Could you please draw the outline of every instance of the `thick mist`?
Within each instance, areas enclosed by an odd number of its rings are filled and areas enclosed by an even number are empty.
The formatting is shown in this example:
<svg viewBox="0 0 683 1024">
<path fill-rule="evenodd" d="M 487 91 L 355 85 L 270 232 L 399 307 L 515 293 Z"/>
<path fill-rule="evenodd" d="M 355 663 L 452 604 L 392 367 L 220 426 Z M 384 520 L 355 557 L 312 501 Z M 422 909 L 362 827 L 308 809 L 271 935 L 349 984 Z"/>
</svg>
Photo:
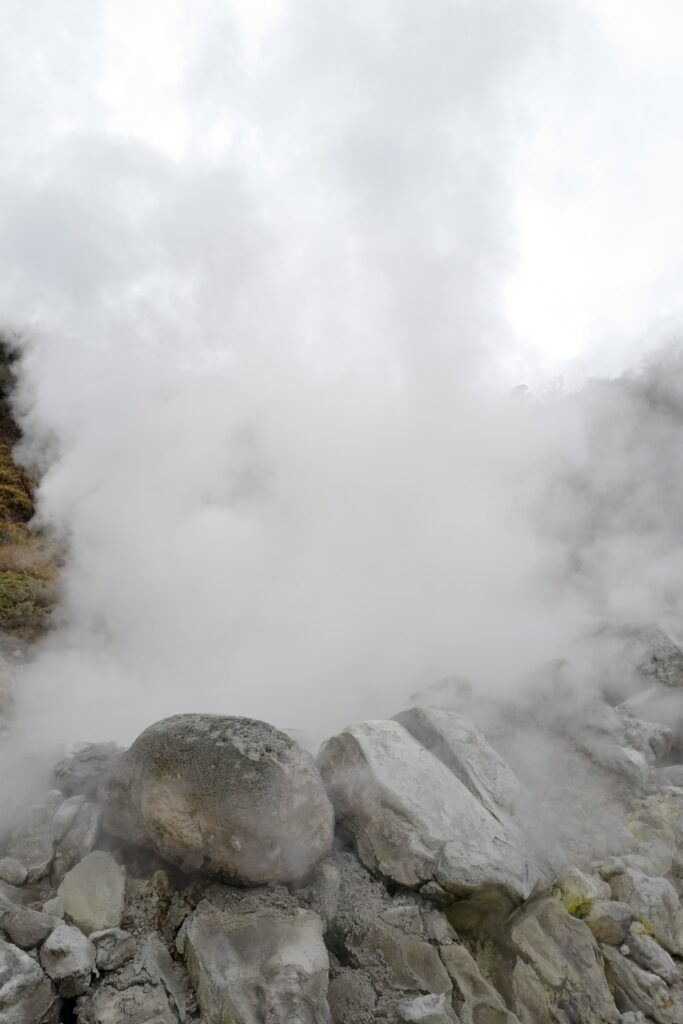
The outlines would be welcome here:
<svg viewBox="0 0 683 1024">
<path fill-rule="evenodd" d="M 148 723 L 172 713 L 191 710 L 250 715 L 318 737 L 352 720 L 393 715 L 410 693 L 447 674 L 465 675 L 486 692 L 505 692 L 534 665 L 565 654 L 600 622 L 653 621 L 677 633 L 680 617 L 681 359 L 675 346 L 631 371 L 566 392 L 536 381 L 529 392 L 515 389 L 521 369 L 533 366 L 506 318 L 505 291 L 516 266 L 518 173 L 528 156 L 540 87 L 554 83 L 554 65 L 594 30 L 571 5 L 526 0 L 513 6 L 484 3 L 271 5 L 252 11 L 172 4 L 137 22 L 132 5 L 63 4 L 58 27 L 48 9 L 18 14 L 15 33 L 32 57 L 33 73 L 15 57 L 3 72 L 15 91 L 6 123 L 19 125 L 16 148 L 2 156 L 1 318 L 20 335 L 21 365 L 15 408 L 25 434 L 20 457 L 41 471 L 38 520 L 68 551 L 57 623 L 26 672 L 22 706 L 35 739 L 130 739 Z"/>
</svg>

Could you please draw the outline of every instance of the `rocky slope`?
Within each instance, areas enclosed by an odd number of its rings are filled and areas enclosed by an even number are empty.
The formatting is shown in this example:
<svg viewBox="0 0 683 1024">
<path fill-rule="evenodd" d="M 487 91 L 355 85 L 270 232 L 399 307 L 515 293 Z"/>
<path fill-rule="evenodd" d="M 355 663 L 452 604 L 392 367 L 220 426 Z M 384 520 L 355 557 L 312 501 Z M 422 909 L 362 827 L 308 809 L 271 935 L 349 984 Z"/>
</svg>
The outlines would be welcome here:
<svg viewBox="0 0 683 1024">
<path fill-rule="evenodd" d="M 459 684 L 440 683 L 394 719 L 356 724 L 325 742 L 316 761 L 290 737 L 263 722 L 203 715 L 178 716 L 150 726 L 126 752 L 111 744 L 84 745 L 66 752 L 54 767 L 51 790 L 5 815 L 0 836 L 0 1021 L 4 1024 L 174 1024 L 197 1021 L 207 1024 L 355 1024 L 417 1022 L 424 1024 L 679 1024 L 683 1019 L 683 763 L 673 707 L 683 703 L 683 654 L 656 630 L 630 630 L 626 639 L 642 653 L 625 702 L 587 696 L 567 666 L 547 666 L 516 690 L 515 701 L 477 701 Z M 8 683 L 3 707 L 12 733 Z M 663 706 L 673 725 L 655 720 Z"/>
</svg>

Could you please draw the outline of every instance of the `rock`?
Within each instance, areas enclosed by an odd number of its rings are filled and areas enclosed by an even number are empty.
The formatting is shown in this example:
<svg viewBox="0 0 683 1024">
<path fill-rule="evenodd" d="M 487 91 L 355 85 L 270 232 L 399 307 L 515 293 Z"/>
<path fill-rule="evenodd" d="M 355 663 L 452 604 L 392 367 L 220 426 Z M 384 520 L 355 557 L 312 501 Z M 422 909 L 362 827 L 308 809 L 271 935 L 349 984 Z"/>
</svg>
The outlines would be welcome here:
<svg viewBox="0 0 683 1024">
<path fill-rule="evenodd" d="M 40 912 L 25 906 L 7 905 L 0 904 L 0 928 L 10 939 L 14 944 L 26 950 L 39 946 L 61 922 L 58 918 L 46 913 Z"/>
<path fill-rule="evenodd" d="M 28 871 L 24 864 L 13 858 L 7 857 L 0 859 L 0 880 L 7 882 L 13 885 L 20 886 L 27 880 Z"/>
<path fill-rule="evenodd" d="M 616 945 L 622 944 L 628 935 L 633 916 L 633 912 L 628 904 L 610 900 L 599 900 L 593 904 L 584 919 L 598 942 Z"/>
<path fill-rule="evenodd" d="M 541 826 L 532 796 L 503 759 L 491 746 L 481 731 L 461 715 L 445 710 L 417 707 L 405 711 L 394 717 L 419 743 L 437 757 L 462 783 L 482 806 L 515 838 L 517 845 L 529 849 L 529 856 L 548 844 L 541 841 Z M 548 851 L 561 862 L 563 858 L 558 850 Z M 547 866 L 548 880 L 553 876 Z"/>
<path fill-rule="evenodd" d="M 676 764 L 664 767 L 660 769 L 661 776 L 670 784 L 679 788 L 683 788 L 683 764 Z"/>
<path fill-rule="evenodd" d="M 51 934 L 42 947 L 40 954 L 40 962 L 47 975 L 57 983 L 59 995 L 66 998 L 72 998 L 83 994 L 88 988 L 95 965 L 96 952 L 93 943 L 77 928 L 66 925 L 60 925 Z"/>
<path fill-rule="evenodd" d="M 401 1019 L 407 1022 L 416 1022 L 416 1024 L 458 1024 L 458 1019 L 455 1014 L 448 999 L 443 995 L 427 995 L 404 1000 L 398 1005 L 398 1012 Z"/>
<path fill-rule="evenodd" d="M 16 844 L 39 833 L 49 834 L 49 825 L 55 813 L 63 802 L 63 794 L 57 790 L 51 790 L 43 798 L 33 801 L 10 814 L 10 844 Z"/>
<path fill-rule="evenodd" d="M 117 971 L 108 974 L 77 1000 L 76 1011 L 78 1024 L 178 1024 L 186 1019 L 187 984 L 167 951 L 154 936 L 140 945 L 134 958 Z"/>
<path fill-rule="evenodd" d="M 4 1024 L 54 1024 L 57 1019 L 57 1004 L 55 991 L 51 983 L 37 963 L 19 948 L 0 939 L 0 1021 Z"/>
<path fill-rule="evenodd" d="M 656 625 L 628 625 L 615 631 L 623 641 L 626 655 L 635 665 L 639 673 L 647 680 L 654 680 L 666 686 L 675 687 L 683 687 L 683 651 Z"/>
<path fill-rule="evenodd" d="M 92 851 L 96 843 L 101 821 L 101 812 L 99 806 L 86 800 L 77 808 L 75 816 L 63 839 L 59 842 L 55 859 L 52 870 L 52 876 L 56 883 L 70 870 Z"/>
<path fill-rule="evenodd" d="M 465 947 L 454 942 L 443 946 L 441 950 L 441 956 L 453 983 L 452 1001 L 457 1011 L 457 1018 L 465 1024 L 477 1024 L 482 1021 L 488 1024 L 519 1024 L 517 1017 L 507 1009 L 500 995 L 482 975 L 473 957 Z"/>
<path fill-rule="evenodd" d="M 606 895 L 609 899 L 610 891 L 609 886 L 600 879 L 586 875 L 574 866 L 568 866 L 562 870 L 553 883 L 553 891 L 559 896 L 569 913 L 575 916 L 583 917 L 589 910 L 593 903 Z"/>
<path fill-rule="evenodd" d="M 81 795 L 91 799 L 96 797 L 100 783 L 113 758 L 123 751 L 116 743 L 79 743 L 71 746 L 64 758 L 57 763 L 53 772 L 54 782 L 66 797 Z"/>
<path fill-rule="evenodd" d="M 57 843 L 62 841 L 73 824 L 80 808 L 85 801 L 85 796 L 75 796 L 69 798 L 62 803 L 55 813 L 50 823 L 49 829 L 53 839 Z"/>
<path fill-rule="evenodd" d="M 10 858 L 19 862 L 26 870 L 26 876 L 25 880 L 29 885 L 40 880 L 48 874 L 54 857 L 54 846 L 52 837 L 48 829 L 41 829 L 12 844 L 7 852 Z"/>
<path fill-rule="evenodd" d="M 301 908 L 285 889 L 238 892 L 225 889 L 202 901 L 181 929 L 179 943 L 203 1016 L 217 1024 L 254 1024 L 266 1020 L 280 1021 L 295 1020 L 301 1024 L 325 1024 L 331 1020 L 327 1000 L 329 959 L 323 939 L 322 923 L 317 914 Z"/>
<path fill-rule="evenodd" d="M 72 921 L 88 936 L 91 932 L 120 926 L 124 908 L 125 870 L 105 851 L 95 851 L 89 854 L 64 877 L 59 887 L 56 899 L 45 906 L 49 911 Z"/>
<path fill-rule="evenodd" d="M 113 760 L 102 788 L 106 828 L 113 834 L 151 848 L 184 870 L 216 873 L 241 884 L 258 884 L 293 880 L 303 876 L 330 850 L 333 833 L 333 812 L 315 763 L 293 740 L 268 724 L 245 718 L 230 718 L 213 715 L 179 715 L 150 726 L 128 751 Z"/>
<path fill-rule="evenodd" d="M 666 879 L 649 877 L 637 871 L 630 869 L 611 878 L 610 883 L 615 899 L 628 904 L 633 911 L 634 916 L 668 951 L 677 955 L 683 955 L 683 915 L 675 889 Z"/>
<path fill-rule="evenodd" d="M 556 1020 L 617 1023 L 619 1014 L 601 968 L 599 949 L 586 923 L 571 916 L 559 900 L 551 897 L 542 897 L 519 909 L 513 916 L 509 924 L 510 945 L 522 962 L 516 971 L 513 988 L 512 1008 L 524 1023 L 546 1024 Z M 556 1017 L 554 1008 L 560 1005 L 566 1017 Z"/>
<path fill-rule="evenodd" d="M 340 823 L 354 835 L 361 860 L 371 869 L 404 886 L 417 887 L 428 885 L 448 894 L 465 895 L 483 887 L 503 888 L 519 899 L 527 898 L 543 874 L 536 860 L 520 847 L 519 838 L 491 814 L 445 763 L 425 748 L 396 721 L 371 721 L 352 726 L 325 743 L 318 758 Z"/>
<path fill-rule="evenodd" d="M 137 945 L 133 935 L 119 928 L 111 928 L 90 933 L 90 940 L 96 948 L 96 966 L 101 971 L 111 971 L 116 970 L 132 959 L 135 954 Z"/>
<path fill-rule="evenodd" d="M 661 978 L 654 974 L 646 971 L 629 960 L 613 947 L 605 946 L 603 950 L 605 965 L 605 973 L 622 1010 L 632 1012 L 639 1011 L 658 1024 L 678 1024 L 683 1018 L 683 1004 L 678 993 L 672 992 Z"/>
<path fill-rule="evenodd" d="M 645 970 L 659 976 L 670 986 L 678 984 L 681 980 L 679 968 L 668 953 L 655 940 L 646 934 L 633 929 L 625 941 L 625 947 L 628 951 L 627 955 Z"/>
</svg>

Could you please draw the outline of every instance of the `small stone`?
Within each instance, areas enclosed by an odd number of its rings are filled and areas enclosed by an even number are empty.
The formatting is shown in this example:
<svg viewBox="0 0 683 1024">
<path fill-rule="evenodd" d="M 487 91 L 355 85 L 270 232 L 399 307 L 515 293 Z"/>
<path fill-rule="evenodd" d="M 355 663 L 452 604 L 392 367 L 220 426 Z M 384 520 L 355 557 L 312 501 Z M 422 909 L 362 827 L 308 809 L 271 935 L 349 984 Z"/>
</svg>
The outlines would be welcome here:
<svg viewBox="0 0 683 1024">
<path fill-rule="evenodd" d="M 594 902 L 584 920 L 598 941 L 615 945 L 622 943 L 628 934 L 633 917 L 633 912 L 628 904 L 610 900 L 601 900 Z"/>
<path fill-rule="evenodd" d="M 95 851 L 89 854 L 65 875 L 59 887 L 56 899 L 51 905 L 88 935 L 92 932 L 120 926 L 123 914 L 125 887 L 125 871 L 110 854 L 103 851 Z"/>
<path fill-rule="evenodd" d="M 136 941 L 133 935 L 119 928 L 111 928 L 90 933 L 90 940 L 96 948 L 96 965 L 100 971 L 113 971 L 118 969 L 134 957 L 136 950 Z"/>
<path fill-rule="evenodd" d="M 57 983 L 60 996 L 67 998 L 72 998 L 83 994 L 88 988 L 95 965 L 96 952 L 93 943 L 77 928 L 66 925 L 61 925 L 55 929 L 43 945 L 40 955 L 40 961 L 46 973 Z"/>
<path fill-rule="evenodd" d="M 0 880 L 4 881 L 17 886 L 21 885 L 27 880 L 28 870 L 20 861 L 10 857 L 0 859 Z"/>
<path fill-rule="evenodd" d="M 20 840 L 12 845 L 8 852 L 10 858 L 19 862 L 25 867 L 27 872 L 25 881 L 30 884 L 40 880 L 48 874 L 54 857 L 54 846 L 52 837 L 47 829 L 42 829 Z"/>
<path fill-rule="evenodd" d="M 28 950 L 40 945 L 54 929 L 61 923 L 59 919 L 54 917 L 47 913 L 37 911 L 24 906 L 0 906 L 0 928 L 11 940 L 15 944 L 23 949 Z"/>
</svg>

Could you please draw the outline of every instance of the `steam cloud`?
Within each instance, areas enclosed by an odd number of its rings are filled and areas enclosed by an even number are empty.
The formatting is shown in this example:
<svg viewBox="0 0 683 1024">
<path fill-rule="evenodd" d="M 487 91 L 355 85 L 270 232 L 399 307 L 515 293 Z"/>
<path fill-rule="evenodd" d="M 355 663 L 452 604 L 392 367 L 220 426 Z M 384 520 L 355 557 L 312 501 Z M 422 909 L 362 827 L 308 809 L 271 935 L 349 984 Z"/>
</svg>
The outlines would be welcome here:
<svg viewBox="0 0 683 1024">
<path fill-rule="evenodd" d="M 451 671 L 471 676 L 482 688 L 501 690 L 534 664 L 563 653 L 598 621 L 655 621 L 676 634 L 681 622 L 682 365 L 676 346 L 623 375 L 562 394 L 535 387 L 536 397 L 510 392 L 535 357 L 521 348 L 505 315 L 506 287 L 516 264 L 516 195 L 543 84 L 558 81 L 552 66 L 596 29 L 570 5 L 524 0 L 520 3 L 336 4 L 300 2 L 220 12 L 213 3 L 147 5 L 145 17 L 131 4 L 4 5 L 3 75 L 11 87 L 0 176 L 2 215 L 0 296 L 5 322 L 23 333 L 18 411 L 25 433 L 22 457 L 40 467 L 39 521 L 68 545 L 59 625 L 31 665 L 23 702 L 36 736 L 129 739 L 150 721 L 184 710 L 247 714 L 317 735 L 360 717 L 391 715 L 410 692 Z"/>
</svg>

